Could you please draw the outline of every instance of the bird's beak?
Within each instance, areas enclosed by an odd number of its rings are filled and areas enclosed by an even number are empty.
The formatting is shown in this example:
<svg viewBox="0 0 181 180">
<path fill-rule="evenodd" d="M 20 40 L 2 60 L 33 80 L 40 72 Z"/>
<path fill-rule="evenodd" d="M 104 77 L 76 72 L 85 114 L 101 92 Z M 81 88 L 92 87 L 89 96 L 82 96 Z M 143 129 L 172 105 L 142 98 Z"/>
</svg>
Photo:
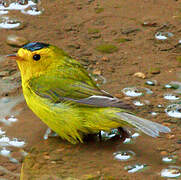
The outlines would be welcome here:
<svg viewBox="0 0 181 180">
<path fill-rule="evenodd" d="M 7 58 L 19 61 L 25 60 L 24 59 L 16 54 L 11 54 L 7 55 Z"/>
</svg>

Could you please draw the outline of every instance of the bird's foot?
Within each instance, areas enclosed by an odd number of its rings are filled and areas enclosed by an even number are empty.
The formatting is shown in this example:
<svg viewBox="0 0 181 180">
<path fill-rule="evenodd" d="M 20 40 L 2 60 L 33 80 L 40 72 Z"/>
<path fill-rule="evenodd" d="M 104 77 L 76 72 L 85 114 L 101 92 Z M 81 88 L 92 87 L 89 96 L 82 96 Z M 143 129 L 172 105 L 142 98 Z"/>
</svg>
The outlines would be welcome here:
<svg viewBox="0 0 181 180">
<path fill-rule="evenodd" d="M 53 131 L 49 128 L 48 128 L 45 133 L 43 137 L 46 141 L 49 137 L 55 137 L 59 135 Z"/>
</svg>

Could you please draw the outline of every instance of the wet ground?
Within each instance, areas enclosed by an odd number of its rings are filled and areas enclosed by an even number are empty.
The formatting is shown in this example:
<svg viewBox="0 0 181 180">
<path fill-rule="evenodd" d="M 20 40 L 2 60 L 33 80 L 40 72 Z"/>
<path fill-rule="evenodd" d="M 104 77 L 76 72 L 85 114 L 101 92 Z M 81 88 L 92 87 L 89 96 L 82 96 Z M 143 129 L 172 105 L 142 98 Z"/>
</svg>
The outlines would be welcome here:
<svg viewBox="0 0 181 180">
<path fill-rule="evenodd" d="M 130 180 L 151 179 L 155 180 L 181 178 L 181 137 L 180 133 L 181 127 L 181 107 L 180 103 L 181 93 L 181 76 L 180 72 L 181 62 L 181 1 L 154 1 L 156 0 L 146 1 L 139 0 L 135 3 L 129 0 L 125 1 L 68 0 L 60 1 L 47 0 L 42 2 L 20 1 L 26 5 L 9 4 L 0 2 L 0 55 L 0 107 L 0 175 L 0 179 L 19 179 L 21 166 L 25 156 L 21 179 L 43 179 L 117 179 Z M 62 48 L 73 57 L 81 61 L 89 71 L 93 73 L 95 79 L 97 78 L 102 88 L 116 96 L 134 102 L 138 115 L 170 127 L 172 132 L 155 139 L 141 134 L 137 138 L 135 134 L 132 139 L 128 139 L 122 144 L 118 141 L 108 140 L 111 134 L 102 133 L 105 140 L 101 143 L 96 140 L 78 145 L 69 144 L 56 137 L 44 140 L 44 135 L 47 128 L 27 107 L 22 95 L 20 75 L 15 62 L 6 59 L 3 55 L 16 52 L 18 47 L 29 41 L 39 41 L 53 44 Z"/>
</svg>

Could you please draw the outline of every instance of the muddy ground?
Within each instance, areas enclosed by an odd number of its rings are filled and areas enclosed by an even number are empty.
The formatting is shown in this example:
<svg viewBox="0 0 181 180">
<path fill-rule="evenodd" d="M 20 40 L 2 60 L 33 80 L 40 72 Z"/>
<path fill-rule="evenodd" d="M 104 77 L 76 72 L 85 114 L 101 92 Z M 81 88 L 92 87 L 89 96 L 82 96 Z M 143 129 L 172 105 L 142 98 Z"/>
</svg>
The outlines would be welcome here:
<svg viewBox="0 0 181 180">
<path fill-rule="evenodd" d="M 0 157 L 0 178 L 5 179 L 19 179 L 20 170 L 23 160 L 22 151 L 30 152 L 23 164 L 21 179 L 25 180 L 38 179 L 46 180 L 51 179 L 104 179 L 141 180 L 145 179 L 154 180 L 165 179 L 160 175 L 161 170 L 171 165 L 177 166 L 181 164 L 181 134 L 180 136 L 181 125 L 180 118 L 169 117 L 164 111 L 166 106 L 176 102 L 167 100 L 163 98 L 164 93 L 172 92 L 175 90 L 163 88 L 171 81 L 180 81 L 181 77 L 180 71 L 181 63 L 181 44 L 178 43 L 181 38 L 181 2 L 174 0 L 167 1 L 163 0 L 158 1 L 154 0 L 138 0 L 134 2 L 130 0 L 125 1 L 109 0 L 102 1 L 92 0 L 65 0 L 59 1 L 51 0 L 41 1 L 40 6 L 44 8 L 44 12 L 38 16 L 25 15 L 17 11 L 10 11 L 8 16 L 17 18 L 24 22 L 21 29 L 0 29 L 1 34 L 0 39 L 0 55 L 16 52 L 18 48 L 7 44 L 6 40 L 9 35 L 14 34 L 25 38 L 31 42 L 36 41 L 44 42 L 52 44 L 62 48 L 71 56 L 82 62 L 89 71 L 96 75 L 105 77 L 106 83 L 102 85 L 102 88 L 116 96 L 128 100 L 148 100 L 143 107 L 135 107 L 138 115 L 159 123 L 163 124 L 171 128 L 172 132 L 156 139 L 142 135 L 136 139 L 133 144 L 122 144 L 118 141 L 109 141 L 103 142 L 93 141 L 78 145 L 72 145 L 57 138 L 42 139 L 47 128 L 28 108 L 25 102 L 18 102 L 13 110 L 20 113 L 15 115 L 18 121 L 8 126 L 1 123 L 2 130 L 6 130 L 6 135 L 10 138 L 15 137 L 26 142 L 24 147 L 11 149 L 12 157 L 18 159 L 19 163 L 14 163 L 10 162 L 8 157 Z M 1 97 L 13 97 L 17 98 L 22 92 L 20 85 L 20 79 L 16 62 L 6 59 L 0 62 L 0 73 L 5 71 L 9 73 L 1 74 L 0 78 L 1 82 Z M 126 87 L 132 86 L 150 88 L 154 94 L 144 94 L 143 96 L 135 98 L 129 98 L 124 95 L 121 90 Z M 119 161 L 114 159 L 113 153 L 125 150 L 132 150 L 136 155 L 128 161 Z M 123 168 L 128 165 L 133 165 L 137 163 L 146 164 L 148 167 L 143 171 L 134 173 L 130 173 Z M 173 33 L 165 40 L 160 40 L 155 38 L 156 32 L 166 32 Z M 175 164 L 162 162 L 162 157 L 173 155 L 176 160 Z M 157 80 L 156 84 L 152 87 L 144 83 L 148 80 Z M 142 72 L 141 77 L 134 76 L 136 72 Z M 151 112 L 158 112 L 156 116 L 152 116 Z M 156 106 L 160 104 L 164 105 L 161 109 Z M 12 114 L 6 114 L 6 118 Z M 110 46 L 105 48 L 105 44 Z"/>
</svg>

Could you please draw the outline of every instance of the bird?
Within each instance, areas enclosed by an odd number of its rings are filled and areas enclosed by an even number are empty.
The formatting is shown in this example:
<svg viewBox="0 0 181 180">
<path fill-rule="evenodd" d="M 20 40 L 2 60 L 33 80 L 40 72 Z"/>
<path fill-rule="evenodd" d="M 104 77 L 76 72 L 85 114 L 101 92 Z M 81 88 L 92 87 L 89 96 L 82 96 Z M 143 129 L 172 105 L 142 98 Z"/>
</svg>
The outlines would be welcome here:
<svg viewBox="0 0 181 180">
<path fill-rule="evenodd" d="M 97 134 L 102 131 L 109 132 L 114 128 L 118 129 L 121 134 L 126 137 L 128 136 L 128 129 L 133 129 L 139 132 L 142 132 L 150 136 L 155 137 L 159 136 L 160 133 L 169 133 L 170 129 L 167 127 L 160 124 L 137 116 L 131 111 L 132 107 L 131 105 L 105 91 L 100 89 L 87 70 L 83 66 L 83 65 L 76 60 L 72 58 L 65 52 L 56 46 L 41 42 L 32 42 L 25 45 L 18 50 L 16 54 L 7 55 L 10 58 L 16 60 L 21 74 L 23 92 L 26 102 L 29 107 L 48 127 L 59 135 L 63 139 L 73 144 L 84 142 L 84 137 L 89 134 Z"/>
</svg>

